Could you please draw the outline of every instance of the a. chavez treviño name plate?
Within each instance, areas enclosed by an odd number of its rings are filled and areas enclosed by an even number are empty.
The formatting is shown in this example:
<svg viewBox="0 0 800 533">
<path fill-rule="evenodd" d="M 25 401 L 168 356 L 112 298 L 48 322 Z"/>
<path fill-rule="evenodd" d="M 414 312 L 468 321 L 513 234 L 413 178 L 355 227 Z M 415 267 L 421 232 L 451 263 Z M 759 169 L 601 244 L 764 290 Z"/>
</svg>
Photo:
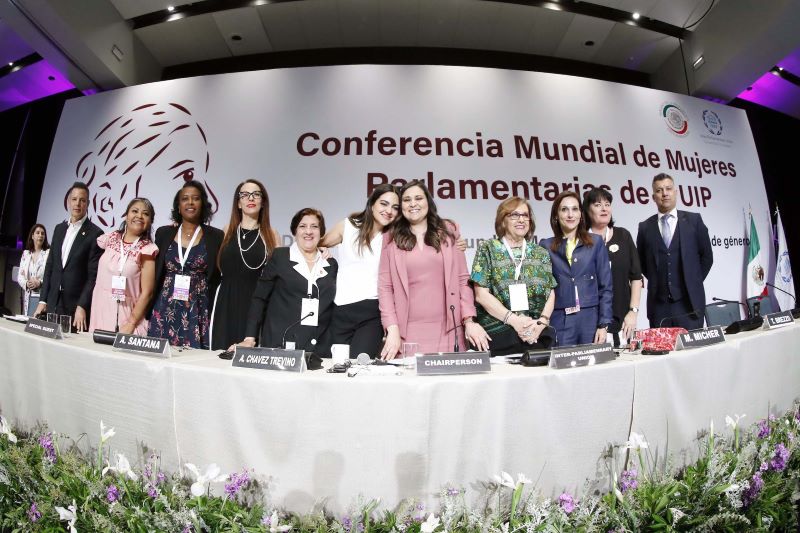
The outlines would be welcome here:
<svg viewBox="0 0 800 533">
<path fill-rule="evenodd" d="M 235 350 L 235 354 L 232 360 L 232 366 L 276 371 L 303 372 L 306 368 L 306 364 L 304 354 L 304 350 L 258 347 L 249 348 L 237 346 Z"/>
<path fill-rule="evenodd" d="M 483 373 L 491 371 L 490 356 L 489 352 L 459 352 L 457 353 L 425 354 L 416 357 L 416 369 L 417 375 L 433 375 L 464 374 Z"/>
</svg>

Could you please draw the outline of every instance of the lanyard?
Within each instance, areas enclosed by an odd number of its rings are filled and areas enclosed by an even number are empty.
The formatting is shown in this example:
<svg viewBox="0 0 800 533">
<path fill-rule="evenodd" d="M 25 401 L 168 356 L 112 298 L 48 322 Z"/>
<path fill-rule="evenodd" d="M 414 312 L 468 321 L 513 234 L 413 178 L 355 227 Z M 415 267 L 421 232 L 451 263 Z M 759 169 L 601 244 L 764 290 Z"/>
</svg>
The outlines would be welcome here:
<svg viewBox="0 0 800 533">
<path fill-rule="evenodd" d="M 515 265 L 515 280 L 518 280 L 521 274 L 521 269 L 526 256 L 527 248 L 527 241 L 523 239 L 522 253 L 519 262 L 516 261 L 513 254 L 512 249 L 509 244 L 505 237 L 503 237 L 503 242 L 506 249 L 512 261 Z"/>
<path fill-rule="evenodd" d="M 127 251 L 124 251 L 124 241 L 122 236 L 120 239 L 120 258 L 118 264 L 118 271 L 119 275 L 121 275 L 125 264 L 130 253 L 141 238 L 137 237 L 135 241 L 128 247 Z"/>
<path fill-rule="evenodd" d="M 186 249 L 186 252 L 184 256 L 182 245 L 182 234 L 183 236 L 182 225 L 179 227 L 178 256 L 179 262 L 181 267 L 181 271 L 183 271 L 185 264 L 188 259 L 189 253 L 194 244 L 196 238 L 199 232 L 201 226 L 197 226 L 191 239 Z"/>
</svg>

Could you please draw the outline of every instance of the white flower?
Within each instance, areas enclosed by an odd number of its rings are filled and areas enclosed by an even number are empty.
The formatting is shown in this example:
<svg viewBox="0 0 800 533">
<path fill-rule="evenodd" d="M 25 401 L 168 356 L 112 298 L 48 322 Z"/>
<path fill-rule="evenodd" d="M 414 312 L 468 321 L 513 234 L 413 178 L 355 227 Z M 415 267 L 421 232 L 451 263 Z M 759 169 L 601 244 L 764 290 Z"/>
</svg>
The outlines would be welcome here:
<svg viewBox="0 0 800 533">
<path fill-rule="evenodd" d="M 197 466 L 191 463 L 186 463 L 185 466 L 194 474 L 196 481 L 191 486 L 191 492 L 194 496 L 199 497 L 205 492 L 207 483 L 214 482 L 221 482 L 227 480 L 227 475 L 220 476 L 220 468 L 214 463 L 209 464 L 202 476 Z"/>
<path fill-rule="evenodd" d="M 123 454 L 117 453 L 117 465 L 112 467 L 113 466 L 108 465 L 103 469 L 101 475 L 105 475 L 109 470 L 117 473 L 121 475 L 127 475 L 131 480 L 136 481 L 138 478 L 137 474 L 132 470 L 129 462 Z"/>
<path fill-rule="evenodd" d="M 740 486 L 740 485 L 734 483 L 729 485 L 724 489 L 723 488 L 723 492 L 735 492 L 739 490 Z"/>
<path fill-rule="evenodd" d="M 515 485 L 513 477 L 509 473 L 502 471 L 500 475 L 494 475 L 493 480 L 501 486 L 505 486 L 509 488 L 514 489 L 516 485 Z"/>
<path fill-rule="evenodd" d="M 517 482 L 517 484 L 528 484 L 532 482 L 532 480 L 528 478 L 522 473 L 518 473 Z"/>
<path fill-rule="evenodd" d="M 677 508 L 670 508 L 671 513 L 672 511 L 673 519 L 672 526 L 674 527 L 679 520 L 686 515 L 685 514 L 684 512 Z"/>
<path fill-rule="evenodd" d="M 5 419 L 5 418 L 0 415 L 0 435 L 5 435 L 11 443 L 17 443 L 17 437 L 11 432 L 11 428 Z"/>
<path fill-rule="evenodd" d="M 641 435 L 635 432 L 631 432 L 629 439 L 626 443 L 624 447 L 626 449 L 631 449 L 636 450 L 645 449 L 649 447 L 648 443 L 644 439 L 643 435 Z"/>
<path fill-rule="evenodd" d="M 618 251 L 619 250 L 619 246 L 617 244 L 613 244 L 608 248 L 609 250 L 609 252 L 614 253 Z"/>
<path fill-rule="evenodd" d="M 420 529 L 420 533 L 433 533 L 435 529 L 439 526 L 440 522 L 439 518 L 434 516 L 433 513 L 430 513 L 427 519 L 421 524 Z"/>
<path fill-rule="evenodd" d="M 270 533 L 279 533 L 289 531 L 292 527 L 289 525 L 279 525 L 279 519 L 277 511 L 273 511 L 273 512 L 270 518 Z M 189 467 L 189 463 L 185 466 Z"/>
<path fill-rule="evenodd" d="M 105 443 L 108 440 L 116 434 L 114 428 L 109 428 L 107 429 L 102 420 L 100 421 L 101 435 L 101 445 Z"/>
<path fill-rule="evenodd" d="M 739 414 L 734 414 L 735 419 L 728 415 L 727 414 L 725 418 L 726 426 L 730 427 L 734 430 L 736 429 L 740 420 L 746 416 L 746 414 L 738 415 Z"/>
<path fill-rule="evenodd" d="M 55 510 L 59 513 L 59 520 L 69 522 L 68 525 L 70 533 L 78 533 L 74 525 L 77 519 L 77 510 L 74 498 L 72 504 L 66 509 L 62 507 L 55 506 Z"/>
</svg>

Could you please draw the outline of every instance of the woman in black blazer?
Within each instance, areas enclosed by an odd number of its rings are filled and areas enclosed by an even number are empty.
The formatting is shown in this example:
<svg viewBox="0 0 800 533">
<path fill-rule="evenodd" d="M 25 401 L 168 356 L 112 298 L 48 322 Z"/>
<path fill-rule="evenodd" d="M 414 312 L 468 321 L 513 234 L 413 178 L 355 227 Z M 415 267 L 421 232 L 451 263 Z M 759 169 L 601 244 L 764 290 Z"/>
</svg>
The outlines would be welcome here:
<svg viewBox="0 0 800 533">
<path fill-rule="evenodd" d="M 251 303 L 245 338 L 241 345 L 248 347 L 259 345 L 265 347 L 290 347 L 293 342 L 295 348 L 311 352 L 328 353 L 329 336 L 328 329 L 333 309 L 338 265 L 334 259 L 323 259 L 318 249 L 319 242 L 326 229 L 322 213 L 315 209 L 305 208 L 293 216 L 291 229 L 296 241 L 291 247 L 276 248 L 270 257 L 260 277 Z M 301 322 L 311 312 L 315 313 Z"/>
<path fill-rule="evenodd" d="M 221 230 L 209 226 L 212 214 L 206 189 L 199 181 L 187 181 L 175 195 L 172 212 L 173 225 L 163 226 L 156 231 L 155 242 L 160 252 L 157 257 L 155 295 L 148 314 L 150 320 L 148 334 L 154 337 L 167 338 L 172 345 L 208 349 L 209 345 L 210 323 L 213 301 L 210 296 L 215 293 L 220 276 L 217 266 L 217 257 L 224 234 Z"/>
</svg>

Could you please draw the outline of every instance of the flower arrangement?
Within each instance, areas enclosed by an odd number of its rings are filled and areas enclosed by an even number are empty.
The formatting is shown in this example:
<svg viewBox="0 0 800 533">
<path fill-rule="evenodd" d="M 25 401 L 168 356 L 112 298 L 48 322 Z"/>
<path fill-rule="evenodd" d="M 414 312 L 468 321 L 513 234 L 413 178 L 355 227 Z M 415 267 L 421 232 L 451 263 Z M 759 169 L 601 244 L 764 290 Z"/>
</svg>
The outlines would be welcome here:
<svg viewBox="0 0 800 533">
<path fill-rule="evenodd" d="M 378 511 L 380 501 L 358 499 L 344 515 L 335 516 L 322 510 L 306 515 L 294 515 L 266 505 L 263 484 L 250 469 L 223 475 L 215 464 L 202 468 L 187 462 L 188 478 L 162 471 L 158 454 L 144 449 L 134 465 L 122 454 L 112 454 L 108 444 L 115 431 L 101 423 L 101 440 L 96 450 L 84 450 L 65 435 L 54 434 L 41 424 L 30 431 L 12 427 L 0 416 L 0 531 L 90 531 L 171 532 L 236 531 L 282 533 L 289 531 L 329 533 L 428 533 L 447 532 L 503 533 L 545 531 L 627 532 L 642 531 L 797 531 L 800 511 L 800 453 L 797 448 L 800 414 L 797 405 L 788 413 L 759 420 L 746 432 L 738 426 L 743 415 L 726 416 L 727 428 L 717 435 L 712 426 L 698 435 L 698 459 L 688 465 L 672 466 L 673 458 L 655 458 L 644 436 L 632 432 L 628 441 L 605 450 L 611 485 L 602 490 L 589 487 L 580 498 L 565 491 L 553 499 L 541 495 L 523 473 L 514 478 L 505 471 L 483 484 L 489 496 L 478 509 L 469 505 L 463 488 L 447 486 L 440 491 L 438 510 L 425 509 L 425 503 L 407 499 L 392 510 Z M 211 486 L 220 484 L 220 496 L 211 496 Z"/>
</svg>

